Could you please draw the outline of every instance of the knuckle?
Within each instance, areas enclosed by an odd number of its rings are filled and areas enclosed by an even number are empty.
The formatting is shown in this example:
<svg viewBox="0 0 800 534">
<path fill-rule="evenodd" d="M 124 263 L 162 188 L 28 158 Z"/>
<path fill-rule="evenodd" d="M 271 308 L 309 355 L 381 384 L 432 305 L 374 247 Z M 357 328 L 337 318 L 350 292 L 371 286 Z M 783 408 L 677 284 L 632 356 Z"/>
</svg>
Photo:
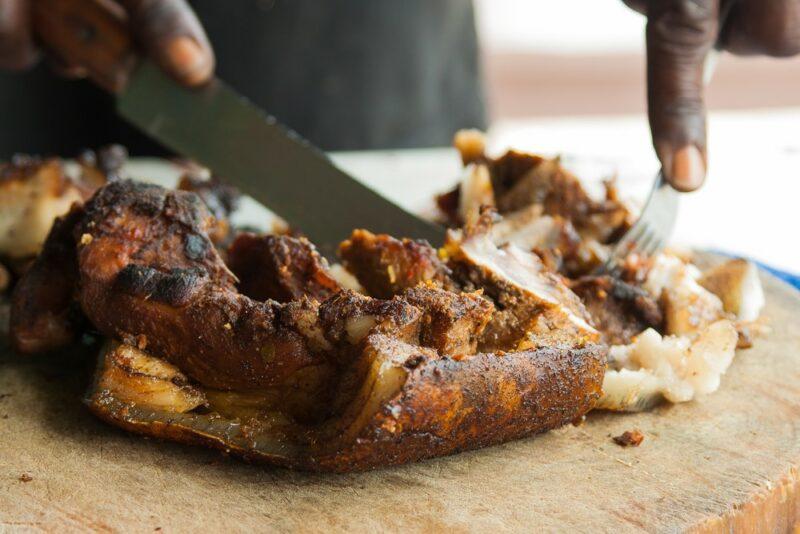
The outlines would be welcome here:
<svg viewBox="0 0 800 534">
<path fill-rule="evenodd" d="M 716 38 L 717 30 L 716 9 L 713 2 L 706 0 L 672 0 L 657 3 L 649 11 L 648 34 L 654 43 L 667 47 L 672 51 L 694 51 L 700 48 L 710 47 Z"/>
</svg>

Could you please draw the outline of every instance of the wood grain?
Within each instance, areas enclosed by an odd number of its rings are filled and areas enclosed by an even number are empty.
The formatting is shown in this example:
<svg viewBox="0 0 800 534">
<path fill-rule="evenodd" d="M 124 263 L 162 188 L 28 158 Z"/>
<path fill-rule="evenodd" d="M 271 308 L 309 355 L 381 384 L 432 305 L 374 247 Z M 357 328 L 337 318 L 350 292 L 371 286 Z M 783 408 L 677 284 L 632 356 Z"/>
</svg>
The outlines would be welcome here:
<svg viewBox="0 0 800 534">
<path fill-rule="evenodd" d="M 90 371 L 77 352 L 27 360 L 2 350 L 0 361 L 0 530 L 87 531 L 221 531 L 432 531 L 627 531 L 780 532 L 791 529 L 800 516 L 798 473 L 800 462 L 800 294 L 773 278 L 764 276 L 771 333 L 749 350 L 739 352 L 718 393 L 703 400 L 635 415 L 592 413 L 583 425 L 564 428 L 540 437 L 404 467 L 344 476 L 311 475 L 247 465 L 205 450 L 142 439 L 101 424 L 79 403 Z M 610 437 L 636 428 L 647 436 L 640 447 L 622 449 Z M 24 473 L 33 479 L 25 483 L 19 479 Z"/>
</svg>

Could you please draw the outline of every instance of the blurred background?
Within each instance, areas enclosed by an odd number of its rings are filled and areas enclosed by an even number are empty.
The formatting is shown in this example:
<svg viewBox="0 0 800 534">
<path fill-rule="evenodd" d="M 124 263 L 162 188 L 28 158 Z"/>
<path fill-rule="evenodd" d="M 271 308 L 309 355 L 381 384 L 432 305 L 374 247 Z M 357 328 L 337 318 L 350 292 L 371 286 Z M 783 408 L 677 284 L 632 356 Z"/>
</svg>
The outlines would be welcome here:
<svg viewBox="0 0 800 534">
<path fill-rule="evenodd" d="M 644 18 L 616 0 L 475 0 L 490 121 L 490 145 L 496 151 L 511 147 L 564 157 L 565 164 L 587 182 L 615 175 L 624 195 L 642 201 L 659 167 L 651 145 L 646 113 Z M 786 230 L 800 227 L 800 212 L 795 205 L 800 192 L 800 58 L 736 57 L 722 53 L 707 93 L 709 145 L 708 177 L 701 191 L 682 196 L 679 217 L 672 241 L 677 244 L 745 255 L 792 272 L 800 271 L 800 248 L 787 244 Z"/>
<path fill-rule="evenodd" d="M 646 110 L 644 56 L 644 18 L 616 0 L 475 0 L 482 48 L 489 108 L 493 120 L 538 116 L 625 114 L 641 113 Z M 759 57 L 745 58 L 722 55 L 708 93 L 708 107 L 713 110 L 793 107 L 800 106 L 800 57 L 779 60 Z"/>
</svg>

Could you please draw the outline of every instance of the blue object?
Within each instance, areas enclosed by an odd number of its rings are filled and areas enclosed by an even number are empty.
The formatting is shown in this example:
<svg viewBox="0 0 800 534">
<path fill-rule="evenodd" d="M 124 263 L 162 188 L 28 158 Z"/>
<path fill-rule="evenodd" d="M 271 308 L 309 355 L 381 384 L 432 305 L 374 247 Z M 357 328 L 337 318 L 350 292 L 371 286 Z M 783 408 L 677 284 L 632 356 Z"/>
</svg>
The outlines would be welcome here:
<svg viewBox="0 0 800 534">
<path fill-rule="evenodd" d="M 790 273 L 780 270 L 774 268 L 763 264 L 759 262 L 755 262 L 759 267 L 780 279 L 788 283 L 800 291 L 800 275 Z"/>
</svg>

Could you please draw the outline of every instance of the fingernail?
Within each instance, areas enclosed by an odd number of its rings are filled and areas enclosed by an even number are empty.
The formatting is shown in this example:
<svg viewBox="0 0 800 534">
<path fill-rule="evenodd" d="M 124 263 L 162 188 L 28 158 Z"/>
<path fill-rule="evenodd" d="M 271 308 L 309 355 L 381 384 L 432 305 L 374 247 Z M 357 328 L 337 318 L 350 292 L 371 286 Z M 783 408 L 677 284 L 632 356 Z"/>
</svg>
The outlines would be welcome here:
<svg viewBox="0 0 800 534">
<path fill-rule="evenodd" d="M 209 73 L 209 58 L 195 41 L 188 37 L 177 37 L 170 42 L 167 47 L 167 54 L 171 64 L 175 72 L 188 83 L 198 83 L 204 81 Z"/>
<path fill-rule="evenodd" d="M 704 159 L 699 149 L 693 145 L 688 145 L 679 149 L 672 154 L 671 173 L 670 180 L 674 187 L 683 191 L 692 191 L 700 187 L 704 183 L 706 171 Z"/>
</svg>

